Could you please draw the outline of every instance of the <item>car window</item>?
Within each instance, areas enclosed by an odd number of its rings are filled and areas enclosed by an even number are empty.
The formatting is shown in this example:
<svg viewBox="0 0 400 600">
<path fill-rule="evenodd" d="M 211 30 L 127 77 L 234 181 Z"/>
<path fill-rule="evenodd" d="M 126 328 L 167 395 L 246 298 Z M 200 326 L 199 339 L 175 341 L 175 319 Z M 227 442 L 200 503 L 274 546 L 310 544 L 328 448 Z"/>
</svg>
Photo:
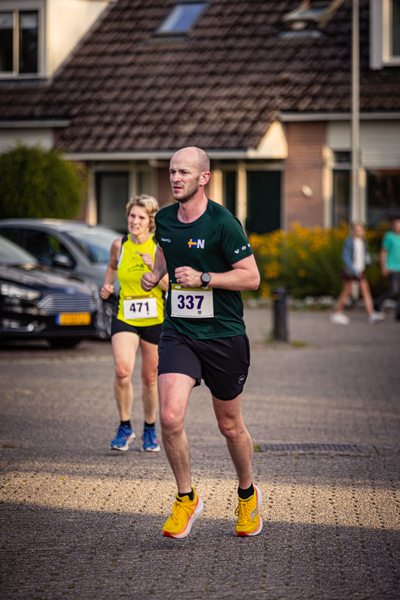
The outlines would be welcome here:
<svg viewBox="0 0 400 600">
<path fill-rule="evenodd" d="M 52 235 L 44 231 L 30 230 L 26 230 L 24 244 L 25 249 L 32 254 L 42 263 L 48 266 L 52 266 L 55 255 L 63 255 L 69 258 L 73 264 L 76 264 L 71 254 L 61 241 Z"/>
<path fill-rule="evenodd" d="M 9 240 L 17 244 L 18 240 L 19 228 L 11 227 L 7 227 L 3 228 L 0 228 L 0 235 Z"/>
<path fill-rule="evenodd" d="M 64 234 L 68 236 L 80 249 L 92 263 L 108 263 L 110 258 L 110 249 L 113 242 L 122 235 L 112 230 L 100 229 L 95 228 L 81 231 L 65 231 Z"/>
<path fill-rule="evenodd" d="M 27 251 L 11 242 L 11 241 L 0 235 L 0 262 L 4 264 L 13 265 L 28 263 L 32 263 L 37 264 L 36 258 L 27 252 Z"/>
</svg>

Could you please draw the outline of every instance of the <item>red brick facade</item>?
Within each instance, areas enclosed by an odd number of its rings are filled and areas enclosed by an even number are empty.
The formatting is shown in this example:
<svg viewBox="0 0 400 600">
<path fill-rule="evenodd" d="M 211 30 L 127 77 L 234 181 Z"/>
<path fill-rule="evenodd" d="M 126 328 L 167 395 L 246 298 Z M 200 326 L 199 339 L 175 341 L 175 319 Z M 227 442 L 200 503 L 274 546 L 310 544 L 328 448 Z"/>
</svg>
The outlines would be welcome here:
<svg viewBox="0 0 400 600">
<path fill-rule="evenodd" d="M 293 223 L 297 222 L 304 226 L 313 226 L 317 225 L 324 226 L 324 212 L 323 181 L 324 165 L 323 150 L 326 138 L 326 124 L 322 122 L 306 122 L 302 123 L 287 123 L 288 157 L 285 164 L 285 169 L 282 199 L 283 203 L 283 228 L 290 228 Z M 312 192 L 311 196 L 306 196 L 302 190 L 302 186 L 308 186 Z"/>
</svg>

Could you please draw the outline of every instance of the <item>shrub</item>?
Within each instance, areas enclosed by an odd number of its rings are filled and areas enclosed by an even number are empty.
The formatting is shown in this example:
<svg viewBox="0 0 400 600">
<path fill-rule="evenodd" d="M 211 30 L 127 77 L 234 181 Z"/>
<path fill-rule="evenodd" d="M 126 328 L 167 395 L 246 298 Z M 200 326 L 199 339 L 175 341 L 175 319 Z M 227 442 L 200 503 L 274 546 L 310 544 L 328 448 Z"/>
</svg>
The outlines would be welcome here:
<svg viewBox="0 0 400 600">
<path fill-rule="evenodd" d="M 17 146 L 0 155 L 0 218 L 72 218 L 77 214 L 82 203 L 85 189 L 85 166 L 68 162 L 62 159 L 59 153 L 52 151 L 45 151 L 39 147 L 28 147 L 21 145 Z"/>
<path fill-rule="evenodd" d="M 320 227 L 308 228 L 295 224 L 289 232 L 278 230 L 265 235 L 250 234 L 249 239 L 257 261 L 261 276 L 260 295 L 268 297 L 275 286 L 285 286 L 291 296 L 302 299 L 310 295 L 316 297 L 329 295 L 335 297 L 339 296 L 342 286 L 340 275 L 342 266 L 341 253 L 344 240 L 349 233 L 348 226 L 342 223 L 338 229 L 325 229 Z M 373 295 L 377 295 L 384 287 L 384 281 L 380 273 L 379 262 L 379 249 L 384 229 L 374 232 L 367 232 L 367 238 L 374 261 L 372 265 L 366 269 Z"/>
</svg>

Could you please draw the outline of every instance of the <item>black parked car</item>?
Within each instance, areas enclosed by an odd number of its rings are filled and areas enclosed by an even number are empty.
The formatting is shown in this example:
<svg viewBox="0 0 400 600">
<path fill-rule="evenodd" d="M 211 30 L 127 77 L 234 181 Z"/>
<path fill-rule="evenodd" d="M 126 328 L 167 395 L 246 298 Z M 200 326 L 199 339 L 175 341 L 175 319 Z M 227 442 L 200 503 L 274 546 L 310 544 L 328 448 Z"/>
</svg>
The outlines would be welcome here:
<svg viewBox="0 0 400 600">
<path fill-rule="evenodd" d="M 96 325 L 97 312 L 101 302 L 96 286 L 90 282 L 85 282 L 74 277 L 64 275 L 38 263 L 34 256 L 0 235 L 0 340 L 45 338 L 53 347 L 74 347 L 81 339 L 98 337 Z"/>
<path fill-rule="evenodd" d="M 0 234 L 34 255 L 39 262 L 64 273 L 71 274 L 79 278 L 91 281 L 100 289 L 104 282 L 105 271 L 109 260 L 111 243 L 122 234 L 101 225 L 91 226 L 84 223 L 73 221 L 50 219 L 5 219 L 0 221 Z M 117 297 L 117 293 L 101 304 L 98 317 L 98 333 L 101 338 L 109 339 L 111 331 L 111 316 Z"/>
</svg>

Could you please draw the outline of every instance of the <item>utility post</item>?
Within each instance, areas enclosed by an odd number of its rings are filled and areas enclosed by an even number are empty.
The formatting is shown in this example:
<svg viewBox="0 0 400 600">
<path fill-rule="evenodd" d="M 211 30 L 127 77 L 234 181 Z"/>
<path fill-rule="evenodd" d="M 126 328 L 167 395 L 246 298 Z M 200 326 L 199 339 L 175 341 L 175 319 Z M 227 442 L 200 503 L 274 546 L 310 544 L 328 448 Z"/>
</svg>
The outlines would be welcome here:
<svg viewBox="0 0 400 600">
<path fill-rule="evenodd" d="M 362 213 L 360 203 L 360 126 L 359 118 L 360 106 L 360 72 L 359 49 L 359 0 L 353 0 L 352 17 L 352 122 L 352 133 L 351 137 L 352 149 L 352 182 L 351 209 L 350 213 L 352 221 L 361 219 Z"/>
</svg>

